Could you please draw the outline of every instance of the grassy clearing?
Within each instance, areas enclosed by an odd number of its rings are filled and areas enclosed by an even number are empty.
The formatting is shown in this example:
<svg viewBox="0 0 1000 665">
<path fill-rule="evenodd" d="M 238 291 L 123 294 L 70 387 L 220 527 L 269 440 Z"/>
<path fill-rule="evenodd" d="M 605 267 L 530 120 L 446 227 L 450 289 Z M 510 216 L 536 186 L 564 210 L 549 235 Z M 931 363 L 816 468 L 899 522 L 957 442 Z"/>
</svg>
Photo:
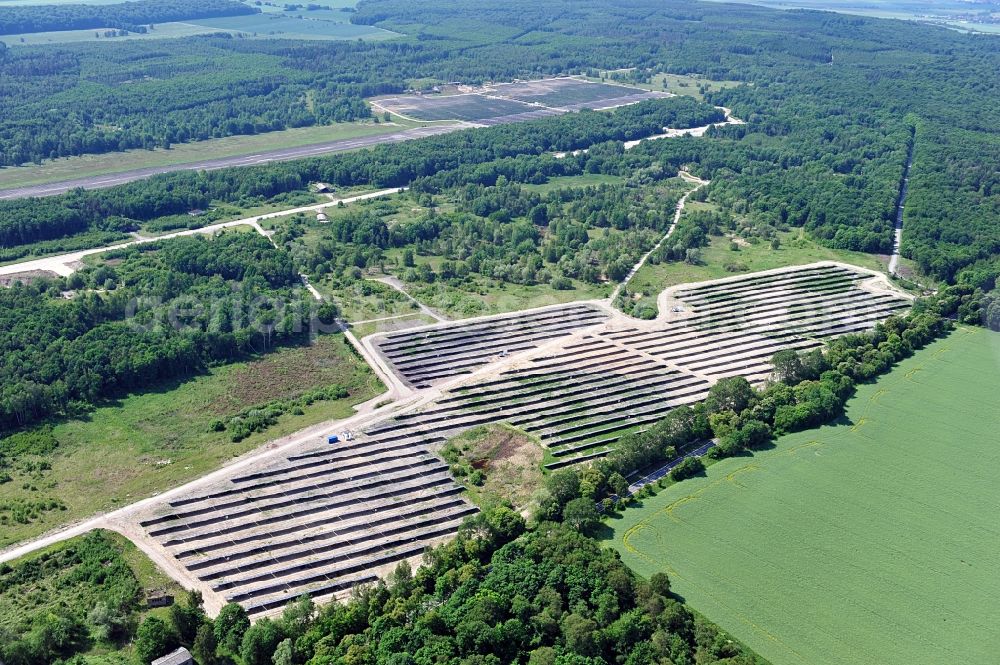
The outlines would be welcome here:
<svg viewBox="0 0 1000 665">
<path fill-rule="evenodd" d="M 564 188 L 577 187 L 595 186 L 603 184 L 621 184 L 625 182 L 625 178 L 621 176 L 598 174 L 584 174 L 576 176 L 566 176 L 550 178 L 548 182 L 536 185 L 530 184 L 521 186 L 525 189 L 538 192 L 543 195 L 551 191 Z"/>
<path fill-rule="evenodd" d="M 214 368 L 207 374 L 182 383 L 159 386 L 96 409 L 83 418 L 58 424 L 51 429 L 59 447 L 47 458 L 27 461 L 12 472 L 12 481 L 0 484 L 0 507 L 10 502 L 56 500 L 66 508 L 33 510 L 27 523 L 19 523 L 1 511 L 0 547 L 38 535 L 56 526 L 125 504 L 196 478 L 233 458 L 272 440 L 325 420 L 345 418 L 353 414 L 353 406 L 384 391 L 366 364 L 349 349 L 342 335 L 320 337 L 313 346 L 282 349 L 256 360 Z M 212 431 L 212 422 L 235 415 L 245 408 L 296 397 L 312 389 L 340 383 L 351 395 L 343 400 L 319 401 L 303 408 L 301 415 L 283 414 L 275 425 L 233 444 L 227 431 Z M 36 468 L 41 461 L 51 465 L 50 469 Z"/>
<path fill-rule="evenodd" d="M 772 450 L 749 457 L 724 460 L 709 468 L 705 477 L 679 483 L 631 509 L 613 524 L 614 544 L 628 564 L 644 576 L 663 569 L 671 575 L 674 589 L 696 608 L 776 665 L 874 663 L 909 665 L 951 662 L 990 663 L 1000 645 L 1000 634 L 990 628 L 1000 621 L 1000 578 L 995 573 L 995 553 L 1000 544 L 995 511 L 1000 495 L 994 472 L 1000 457 L 996 444 L 997 415 L 1000 411 L 1000 335 L 980 329 L 962 328 L 906 360 L 879 382 L 863 386 L 848 404 L 846 416 L 833 425 L 780 438 Z"/>
<path fill-rule="evenodd" d="M 859 252 L 831 249 L 820 245 L 806 236 L 802 228 L 777 233 L 782 245 L 774 250 L 769 243 L 764 241 L 741 245 L 737 252 L 731 249 L 732 240 L 727 237 L 713 237 L 709 246 L 703 249 L 701 263 L 691 264 L 682 261 L 657 264 L 645 264 L 629 282 L 628 290 L 638 298 L 644 306 L 656 308 L 656 298 L 664 289 L 678 284 L 717 279 L 753 272 L 828 260 L 839 261 L 883 272 L 886 266 L 879 256 Z M 690 203 L 689 207 L 695 209 L 706 204 Z"/>
<path fill-rule="evenodd" d="M 368 321 L 357 324 L 351 324 L 352 331 L 358 339 L 377 333 L 396 331 L 426 325 L 437 323 L 437 320 L 423 313 L 418 312 L 382 320 Z"/>
<path fill-rule="evenodd" d="M 653 76 L 649 83 L 626 82 L 627 85 L 655 91 L 666 91 L 678 95 L 689 96 L 702 101 L 705 94 L 718 91 L 727 88 L 736 87 L 743 84 L 742 82 L 725 80 L 719 81 L 708 79 L 698 75 L 687 74 L 683 75 L 677 74 L 662 73 Z M 613 83 L 610 72 L 604 72 L 604 78 L 591 80 L 606 80 Z"/>
<path fill-rule="evenodd" d="M 350 322 L 360 322 L 399 316 L 417 314 L 417 305 L 405 295 L 392 287 L 372 280 L 363 279 L 352 283 L 336 286 L 329 280 L 324 280 L 317 285 L 318 290 L 337 305 L 345 319 Z"/>
<path fill-rule="evenodd" d="M 741 85 L 740 81 L 714 81 L 698 76 L 662 73 L 655 76 L 649 86 L 653 90 L 665 90 L 678 95 L 690 96 L 701 101 L 705 94 Z"/>
<path fill-rule="evenodd" d="M 540 464 L 543 457 L 543 450 L 538 440 L 522 430 L 506 424 L 478 426 L 449 440 L 440 451 L 442 457 L 449 463 L 456 478 L 465 485 L 471 499 L 479 505 L 494 505 L 504 500 L 521 509 L 525 509 L 542 486 L 543 476 Z"/>
<path fill-rule="evenodd" d="M 40 165 L 0 168 L 0 188 L 12 188 L 51 183 L 65 180 L 114 174 L 137 169 L 170 166 L 228 157 L 253 154 L 260 152 L 394 132 L 417 124 L 399 119 L 394 124 L 366 122 L 354 122 L 292 129 L 247 136 L 233 136 L 197 142 L 177 144 L 168 149 L 140 150 L 62 158 L 44 162 Z"/>
<path fill-rule="evenodd" d="M 593 284 L 572 280 L 573 288 L 568 290 L 556 290 L 546 284 L 534 285 L 522 285 L 496 281 L 481 277 L 472 284 L 464 284 L 460 289 L 441 282 L 423 285 L 407 284 L 410 293 L 420 302 L 453 318 L 459 318 L 511 312 L 520 310 L 583 300 L 608 298 L 613 287 L 609 284 Z"/>
</svg>

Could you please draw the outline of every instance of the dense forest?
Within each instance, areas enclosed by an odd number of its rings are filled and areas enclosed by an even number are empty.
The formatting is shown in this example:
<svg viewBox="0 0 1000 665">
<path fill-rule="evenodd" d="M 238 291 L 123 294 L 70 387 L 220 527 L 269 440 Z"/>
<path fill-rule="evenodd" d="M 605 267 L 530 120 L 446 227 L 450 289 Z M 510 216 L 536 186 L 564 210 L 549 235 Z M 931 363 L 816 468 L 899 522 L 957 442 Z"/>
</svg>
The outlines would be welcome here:
<svg viewBox="0 0 1000 665">
<path fill-rule="evenodd" d="M 378 147 L 372 150 L 315 159 L 247 168 L 200 172 L 177 172 L 105 190 L 72 192 L 61 196 L 0 202 L 0 260 L 18 258 L 17 250 L 5 252 L 1 250 L 92 230 L 121 230 L 131 220 L 144 220 L 206 207 L 213 201 L 239 202 L 306 188 L 310 181 L 324 181 L 340 186 L 371 184 L 380 187 L 403 187 L 415 179 L 521 155 L 536 155 L 549 151 L 570 151 L 608 140 L 624 141 L 655 134 L 664 126 L 692 127 L 722 119 L 718 109 L 683 97 L 625 107 L 610 113 L 584 112 L 518 125 L 507 125 Z"/>
<path fill-rule="evenodd" d="M 209 239 L 194 237 L 176 239 L 116 252 L 108 262 L 77 272 L 60 285 L 44 280 L 0 290 L 0 380 L 0 431 L 31 424 L 54 415 L 79 412 L 104 398 L 146 388 L 164 379 L 186 377 L 203 371 L 208 363 L 229 361 L 307 338 L 317 317 L 331 323 L 334 315 L 330 305 L 318 306 L 302 289 L 290 256 L 256 234 L 228 233 Z M 68 300 L 61 294 L 60 286 L 77 292 Z"/>
<path fill-rule="evenodd" d="M 162 22 L 258 13 L 260 10 L 235 0 L 133 0 L 117 4 L 106 4 L 98 5 L 76 4 L 9 6 L 0 15 L 0 36 L 13 34 L 97 28 L 114 28 L 137 32 L 146 32 L 146 25 Z"/>
<path fill-rule="evenodd" d="M 27 618 L 12 629 L 0 629 L 0 657 L 9 665 L 34 665 L 41 662 L 86 663 L 78 654 L 96 644 L 119 644 L 131 636 L 133 661 L 143 665 L 181 645 L 188 647 L 200 665 L 274 665 L 350 663 L 376 665 L 430 665 L 435 663 L 565 665 L 643 665 L 666 662 L 682 665 L 755 665 L 763 662 L 703 617 L 694 614 L 670 592 L 670 579 L 663 573 L 641 581 L 612 551 L 580 532 L 571 518 L 566 525 L 548 521 L 529 531 L 522 516 L 505 506 L 496 506 L 469 519 L 455 540 L 430 550 L 416 572 L 403 562 L 385 581 L 363 588 L 346 602 L 332 602 L 318 609 L 307 596 L 290 603 L 281 616 L 250 622 L 244 610 L 236 604 L 226 605 L 215 620 L 207 618 L 195 593 L 171 607 L 166 619 L 154 615 L 134 626 L 136 582 L 119 558 L 105 552 L 110 589 L 116 591 L 103 614 L 91 610 L 76 599 L 55 611 Z M 69 553 L 35 559 L 39 564 L 0 569 L 0 589 L 34 577 L 43 582 L 57 573 L 59 563 L 75 564 L 73 579 L 58 583 L 60 592 L 101 573 L 99 553 L 109 546 L 98 536 L 91 536 Z M 94 635 L 108 623 L 116 630 Z"/>
<path fill-rule="evenodd" d="M 974 263 L 979 277 L 997 271 L 999 190 L 996 171 L 998 107 L 983 102 L 1000 94 L 1000 54 L 995 37 L 964 34 L 923 25 L 814 12 L 778 12 L 758 7 L 641 1 L 619 5 L 595 2 L 514 2 L 485 10 L 451 0 L 414 5 L 398 0 L 369 0 L 360 4 L 352 20 L 400 31 L 407 37 L 380 43 L 306 43 L 282 40 L 242 40 L 212 36 L 147 44 L 86 45 L 8 49 L 0 62 L 0 91 L 9 102 L 0 125 L 0 162 L 10 164 L 62 155 L 139 147 L 368 116 L 363 96 L 402 90 L 414 80 L 480 81 L 630 67 L 629 78 L 651 82 L 659 72 L 690 73 L 747 83 L 708 94 L 710 102 L 732 108 L 747 124 L 714 129 L 705 139 L 658 142 L 640 149 L 657 159 L 712 179 L 710 199 L 765 222 L 802 226 L 828 246 L 887 254 L 903 166 L 911 148 L 914 156 L 903 251 L 924 273 L 949 282 Z M 7 259 L 18 257 L 17 245 L 91 230 L 112 213 L 136 219 L 177 212 L 187 199 L 191 205 L 292 190 L 320 178 L 344 184 L 402 185 L 434 171 L 521 153 L 535 154 L 623 136 L 591 131 L 595 119 L 584 114 L 535 124 L 539 129 L 483 129 L 483 143 L 464 135 L 375 150 L 372 158 L 337 157 L 205 177 L 190 175 L 151 181 L 139 211 L 112 202 L 136 198 L 135 188 L 106 193 L 82 216 L 65 202 L 37 204 L 39 209 L 0 208 L 0 244 Z M 518 150 L 497 152 L 489 143 L 511 139 Z M 527 142 L 548 130 L 562 132 L 558 140 Z M 482 146 L 478 154 L 463 144 L 471 140 Z"/>
<path fill-rule="evenodd" d="M 104 44 L 25 46 L 0 50 L 0 95 L 6 102 L 0 122 L 0 167 L 59 157 L 134 149 L 169 148 L 172 144 L 368 118 L 372 115 L 363 98 L 402 90 L 404 86 L 391 65 L 393 50 L 352 43 L 335 43 L 322 47 L 280 40 L 238 39 L 227 34 L 181 39 L 138 40 Z M 321 55 L 327 68 L 335 60 L 336 69 L 321 68 L 315 58 Z M 369 72 L 369 59 L 379 67 Z M 327 53 L 313 53 L 317 47 Z"/>
</svg>

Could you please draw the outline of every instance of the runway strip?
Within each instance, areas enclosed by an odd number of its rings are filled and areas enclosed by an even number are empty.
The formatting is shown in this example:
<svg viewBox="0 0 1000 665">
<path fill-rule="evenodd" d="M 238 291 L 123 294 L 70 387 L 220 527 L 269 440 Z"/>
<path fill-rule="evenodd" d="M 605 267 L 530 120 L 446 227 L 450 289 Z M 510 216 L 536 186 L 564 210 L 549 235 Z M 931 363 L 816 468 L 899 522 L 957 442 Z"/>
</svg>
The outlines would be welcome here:
<svg viewBox="0 0 1000 665">
<path fill-rule="evenodd" d="M 52 183 L 0 190 L 0 200 L 58 195 L 76 188 L 95 189 L 111 187 L 165 173 L 188 170 L 216 170 L 221 168 L 258 165 L 273 162 L 305 158 L 375 146 L 381 144 L 396 143 L 448 133 L 470 127 L 465 123 L 455 123 L 418 127 L 397 132 L 261 152 L 254 154 L 132 170 L 114 174 L 107 174 Z"/>
</svg>

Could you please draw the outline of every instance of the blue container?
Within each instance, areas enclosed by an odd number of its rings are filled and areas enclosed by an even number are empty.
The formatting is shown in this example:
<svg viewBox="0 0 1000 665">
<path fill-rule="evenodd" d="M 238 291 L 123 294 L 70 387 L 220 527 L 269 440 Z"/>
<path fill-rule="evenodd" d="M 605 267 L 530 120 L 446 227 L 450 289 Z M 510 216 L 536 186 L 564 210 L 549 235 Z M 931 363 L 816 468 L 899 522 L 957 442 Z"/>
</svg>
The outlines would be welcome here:
<svg viewBox="0 0 1000 665">
<path fill-rule="evenodd" d="M 328 438 L 328 443 L 331 444 L 339 442 L 339 437 L 336 435 L 330 435 Z"/>
</svg>

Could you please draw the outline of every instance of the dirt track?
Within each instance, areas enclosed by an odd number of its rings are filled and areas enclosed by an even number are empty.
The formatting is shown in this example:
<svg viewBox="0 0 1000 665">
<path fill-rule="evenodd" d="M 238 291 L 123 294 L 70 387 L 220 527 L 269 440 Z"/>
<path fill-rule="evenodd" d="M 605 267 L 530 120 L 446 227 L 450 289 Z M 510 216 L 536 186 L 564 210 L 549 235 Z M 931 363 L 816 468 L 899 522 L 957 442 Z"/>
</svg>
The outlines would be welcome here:
<svg viewBox="0 0 1000 665">
<path fill-rule="evenodd" d="M 401 191 L 397 189 L 386 189 L 370 193 L 329 201 L 322 203 L 279 211 L 211 225 L 200 228 L 170 233 L 155 237 L 143 237 L 109 246 L 94 248 L 58 255 L 0 266 L 0 276 L 37 271 L 45 271 L 66 277 L 76 270 L 84 257 L 127 247 L 134 245 L 179 237 L 203 234 L 213 234 L 224 229 L 239 226 L 250 226 L 263 236 L 269 237 L 260 225 L 260 221 L 306 212 L 314 212 L 330 207 L 388 195 Z"/>
</svg>

